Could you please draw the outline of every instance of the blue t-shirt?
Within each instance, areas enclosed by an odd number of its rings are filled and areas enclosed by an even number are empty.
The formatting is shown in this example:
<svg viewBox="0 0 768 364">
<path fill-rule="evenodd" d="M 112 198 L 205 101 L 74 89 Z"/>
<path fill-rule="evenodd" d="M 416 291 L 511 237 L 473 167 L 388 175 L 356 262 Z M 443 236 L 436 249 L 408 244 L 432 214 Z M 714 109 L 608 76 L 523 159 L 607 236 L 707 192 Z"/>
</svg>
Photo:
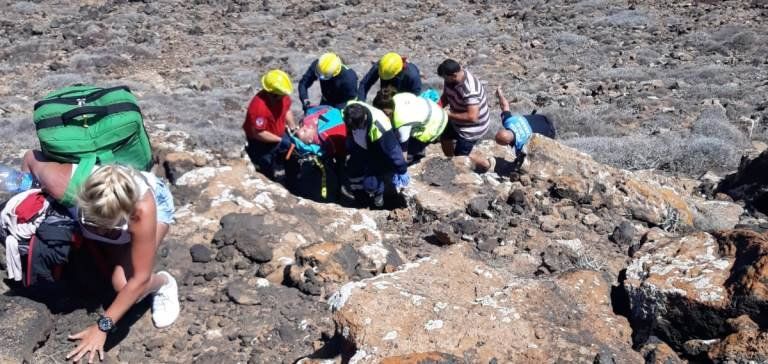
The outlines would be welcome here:
<svg viewBox="0 0 768 364">
<path fill-rule="evenodd" d="M 532 131 L 530 125 L 524 116 L 520 115 L 511 115 L 503 120 L 503 127 L 508 130 L 514 133 L 515 137 L 514 144 L 516 151 L 520 151 L 524 146 L 530 138 L 533 132 Z"/>
<path fill-rule="evenodd" d="M 532 115 L 515 115 L 505 110 L 501 115 L 503 127 L 515 134 L 515 139 L 514 146 L 516 151 L 520 151 L 525 145 L 534 133 L 542 135 L 553 139 L 557 136 L 553 125 L 545 116 L 536 114 Z"/>
</svg>

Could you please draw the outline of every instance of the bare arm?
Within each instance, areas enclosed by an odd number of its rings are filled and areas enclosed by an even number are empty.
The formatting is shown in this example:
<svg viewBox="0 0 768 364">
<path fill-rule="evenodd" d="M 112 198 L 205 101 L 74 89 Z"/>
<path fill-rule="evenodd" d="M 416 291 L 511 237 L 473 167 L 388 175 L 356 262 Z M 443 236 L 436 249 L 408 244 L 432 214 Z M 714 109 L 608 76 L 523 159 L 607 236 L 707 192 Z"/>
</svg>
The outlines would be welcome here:
<svg viewBox="0 0 768 364">
<path fill-rule="evenodd" d="M 246 131 L 246 135 L 252 135 L 254 139 L 259 142 L 266 143 L 277 143 L 281 141 L 281 137 L 278 136 L 268 131 L 254 128 L 253 123 L 249 123 L 244 127 L 250 129 Z M 290 112 L 286 115 L 291 115 Z"/>
<path fill-rule="evenodd" d="M 479 104 L 474 105 L 469 105 L 466 112 L 458 113 L 448 110 L 448 117 L 453 120 L 465 123 L 477 123 L 479 120 Z"/>
<path fill-rule="evenodd" d="M 291 130 L 295 130 L 297 127 L 293 113 L 289 110 L 286 114 L 286 124 L 287 128 Z"/>
<path fill-rule="evenodd" d="M 268 131 L 259 131 L 261 132 L 257 132 L 254 136 L 254 140 L 265 143 L 278 143 L 280 142 L 282 138 Z"/>
<path fill-rule="evenodd" d="M 501 87 L 497 87 L 496 91 L 496 95 L 498 99 L 498 101 L 503 112 L 508 112 L 510 109 L 509 104 L 502 91 Z"/>
<path fill-rule="evenodd" d="M 139 300 L 149 291 L 152 283 L 152 270 L 157 247 L 155 234 L 157 229 L 156 214 L 156 208 L 153 196 L 148 193 L 138 203 L 134 214 L 131 219 L 129 231 L 132 235 L 132 240 L 130 248 L 132 274 L 127 278 L 127 282 L 119 291 L 117 296 L 113 302 L 107 309 L 104 314 L 116 322 Z M 78 363 L 88 353 L 90 364 L 97 355 L 99 359 L 103 360 L 103 347 L 106 340 L 107 334 L 99 329 L 98 325 L 94 324 L 84 330 L 67 338 L 79 341 L 78 346 L 65 357 Z"/>
<path fill-rule="evenodd" d="M 64 196 L 72 174 L 73 164 L 53 162 L 47 160 L 41 151 L 31 150 L 24 155 L 22 163 L 21 170 L 26 172 L 30 172 L 40 184 L 41 188 L 57 200 L 61 200 Z"/>
<path fill-rule="evenodd" d="M 137 210 L 131 222 L 130 231 L 132 238 L 130 254 L 133 274 L 127 278 L 127 283 L 118 293 L 117 297 L 105 312 L 105 315 L 111 318 L 116 322 L 138 301 L 145 295 L 150 285 L 157 247 L 156 236 L 157 223 L 156 218 L 156 206 L 152 194 L 148 192 L 137 205 Z"/>
</svg>

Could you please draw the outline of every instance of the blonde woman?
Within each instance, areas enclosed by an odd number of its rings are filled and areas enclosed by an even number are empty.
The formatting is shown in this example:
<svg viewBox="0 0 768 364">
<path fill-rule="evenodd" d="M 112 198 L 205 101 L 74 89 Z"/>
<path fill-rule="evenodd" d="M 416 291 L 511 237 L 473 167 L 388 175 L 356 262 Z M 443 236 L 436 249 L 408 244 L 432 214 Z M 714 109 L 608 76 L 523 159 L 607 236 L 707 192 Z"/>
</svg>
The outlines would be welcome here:
<svg viewBox="0 0 768 364">
<path fill-rule="evenodd" d="M 139 172 L 129 167 L 117 165 L 96 166 L 77 194 L 76 207 L 70 210 L 79 223 L 83 238 L 91 241 L 100 246 L 113 267 L 111 282 L 118 295 L 95 324 L 69 337 L 72 340 L 79 341 L 79 345 L 66 356 L 76 363 L 87 354 L 91 363 L 96 355 L 103 360 L 103 348 L 107 335 L 131 307 L 148 294 L 153 294 L 152 317 L 157 328 L 171 325 L 180 313 L 176 280 L 165 271 L 153 273 L 154 260 L 159 245 L 173 220 L 174 209 L 172 196 L 163 182 L 150 173 Z M 25 155 L 22 169 L 31 172 L 39 182 L 42 188 L 56 199 L 62 198 L 77 165 L 46 161 L 40 151 L 30 151 Z"/>
</svg>

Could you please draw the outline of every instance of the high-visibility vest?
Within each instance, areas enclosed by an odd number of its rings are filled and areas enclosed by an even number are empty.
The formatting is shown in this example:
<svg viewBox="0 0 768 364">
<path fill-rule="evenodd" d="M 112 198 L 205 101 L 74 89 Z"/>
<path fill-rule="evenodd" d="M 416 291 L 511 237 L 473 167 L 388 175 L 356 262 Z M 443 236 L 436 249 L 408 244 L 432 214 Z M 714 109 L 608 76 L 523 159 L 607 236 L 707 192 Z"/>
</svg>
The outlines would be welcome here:
<svg viewBox="0 0 768 364">
<path fill-rule="evenodd" d="M 448 118 L 447 113 L 438 105 L 434 102 L 426 98 L 415 95 L 411 93 L 398 93 L 393 97 L 394 107 L 392 124 L 396 129 L 405 126 L 411 126 L 411 137 L 425 143 L 429 143 L 437 140 L 444 130 L 447 124 Z"/>
<path fill-rule="evenodd" d="M 392 129 L 392 125 L 389 119 L 384 112 L 366 103 L 358 101 L 348 101 L 347 106 L 354 104 L 360 104 L 368 110 L 372 117 L 372 121 L 368 131 L 368 137 L 371 142 L 375 142 L 379 140 L 385 132 Z"/>
</svg>

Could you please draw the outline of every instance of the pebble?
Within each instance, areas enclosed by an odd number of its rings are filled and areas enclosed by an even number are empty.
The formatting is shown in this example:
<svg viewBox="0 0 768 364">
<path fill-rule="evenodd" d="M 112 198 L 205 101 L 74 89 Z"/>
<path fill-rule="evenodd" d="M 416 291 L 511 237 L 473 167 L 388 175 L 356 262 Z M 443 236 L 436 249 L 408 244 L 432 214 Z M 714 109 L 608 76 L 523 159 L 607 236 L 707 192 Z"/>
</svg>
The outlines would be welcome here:
<svg viewBox="0 0 768 364">
<path fill-rule="evenodd" d="M 588 226 L 593 226 L 601 220 L 597 215 L 591 213 L 586 215 L 582 218 L 582 223 Z"/>
<path fill-rule="evenodd" d="M 555 222 L 547 220 L 548 221 L 545 221 L 541 224 L 540 229 L 545 232 L 552 232 L 556 231 L 557 227 L 557 225 Z"/>
<path fill-rule="evenodd" d="M 203 331 L 202 327 L 201 327 L 197 325 L 193 325 L 188 328 L 187 333 L 191 336 L 193 336 L 202 333 Z"/>
</svg>

